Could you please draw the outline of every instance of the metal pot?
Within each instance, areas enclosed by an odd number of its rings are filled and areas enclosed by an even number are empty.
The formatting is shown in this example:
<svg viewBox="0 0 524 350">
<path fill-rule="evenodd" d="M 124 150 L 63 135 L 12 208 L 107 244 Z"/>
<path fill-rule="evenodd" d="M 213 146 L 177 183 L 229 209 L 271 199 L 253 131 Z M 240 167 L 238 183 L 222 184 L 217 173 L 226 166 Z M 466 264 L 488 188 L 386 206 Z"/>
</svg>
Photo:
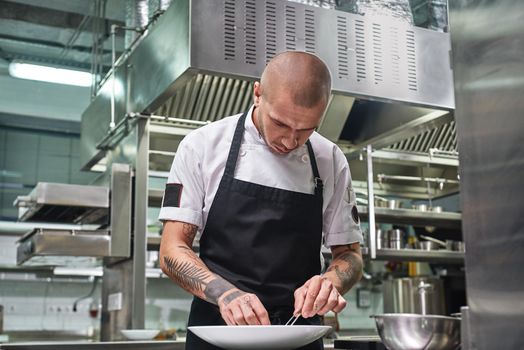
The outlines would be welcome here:
<svg viewBox="0 0 524 350">
<path fill-rule="evenodd" d="M 419 204 L 417 205 L 413 205 L 412 208 L 419 211 L 428 211 L 428 205 L 424 204 Z"/>
<path fill-rule="evenodd" d="M 443 284 L 442 280 L 435 277 L 414 277 L 412 278 L 398 278 L 384 281 L 383 286 L 383 304 L 385 313 L 404 313 L 423 314 L 446 315 Z"/>
<path fill-rule="evenodd" d="M 431 315 L 399 314 L 384 314 L 369 316 L 374 318 L 379 335 L 386 348 L 390 350 L 454 350 L 459 348 L 460 344 L 460 320 L 456 318 L 443 316 Z"/>
<path fill-rule="evenodd" d="M 389 242 L 389 248 L 396 249 L 401 249 L 405 248 L 405 237 L 404 232 L 398 229 L 388 230 Z"/>
<path fill-rule="evenodd" d="M 387 200 L 387 208 L 392 209 L 397 209 L 402 207 L 402 202 L 401 202 L 398 200 L 391 199 L 393 200 Z"/>
<path fill-rule="evenodd" d="M 440 247 L 440 245 L 434 242 L 430 241 L 420 241 L 415 243 L 415 249 L 418 249 L 427 251 L 431 251 L 438 250 Z"/>
<path fill-rule="evenodd" d="M 377 249 L 389 248 L 389 238 L 388 231 L 384 231 L 380 229 L 377 229 L 376 232 L 376 245 Z"/>
</svg>

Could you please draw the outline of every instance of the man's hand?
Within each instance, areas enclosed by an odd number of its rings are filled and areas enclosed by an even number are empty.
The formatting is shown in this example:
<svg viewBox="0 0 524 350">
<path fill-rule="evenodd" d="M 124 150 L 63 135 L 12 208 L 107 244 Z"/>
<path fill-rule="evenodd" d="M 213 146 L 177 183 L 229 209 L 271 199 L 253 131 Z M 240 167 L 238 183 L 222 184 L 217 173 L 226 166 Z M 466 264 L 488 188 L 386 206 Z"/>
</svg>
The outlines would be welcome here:
<svg viewBox="0 0 524 350">
<path fill-rule="evenodd" d="M 259 299 L 255 294 L 247 293 L 236 288 L 223 294 L 218 300 L 218 304 L 222 318 L 225 320 L 228 325 L 270 325 L 270 322 L 268 314 L 265 308 Z"/>
<path fill-rule="evenodd" d="M 302 286 L 295 291 L 295 302 L 294 315 L 300 314 L 306 318 L 311 317 L 317 314 L 323 315 L 329 311 L 339 312 L 346 306 L 347 302 L 341 295 L 345 293 L 356 283 L 360 280 L 362 273 L 362 259 L 359 242 L 354 244 L 335 246 L 331 247 L 333 259 L 325 274 L 321 276 L 313 276 Z"/>
<path fill-rule="evenodd" d="M 294 315 L 301 314 L 305 319 L 317 315 L 324 315 L 329 311 L 333 311 L 337 313 L 343 310 L 347 303 L 345 299 L 339 293 L 331 281 L 325 277 L 317 275 L 311 278 L 301 287 L 296 290 L 294 294 L 295 300 L 294 311 Z"/>
</svg>

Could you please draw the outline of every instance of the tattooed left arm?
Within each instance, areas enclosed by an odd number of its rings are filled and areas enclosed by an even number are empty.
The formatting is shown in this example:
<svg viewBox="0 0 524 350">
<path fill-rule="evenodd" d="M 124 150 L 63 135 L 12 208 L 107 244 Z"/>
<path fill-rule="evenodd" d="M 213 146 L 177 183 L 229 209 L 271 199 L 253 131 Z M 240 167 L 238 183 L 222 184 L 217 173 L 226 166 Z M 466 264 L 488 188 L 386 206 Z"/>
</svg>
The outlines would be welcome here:
<svg viewBox="0 0 524 350">
<path fill-rule="evenodd" d="M 340 294 L 344 294 L 352 288 L 360 279 L 362 275 L 363 264 L 360 246 L 359 242 L 354 244 L 335 246 L 331 247 L 333 259 L 324 276 L 330 279 Z"/>
</svg>

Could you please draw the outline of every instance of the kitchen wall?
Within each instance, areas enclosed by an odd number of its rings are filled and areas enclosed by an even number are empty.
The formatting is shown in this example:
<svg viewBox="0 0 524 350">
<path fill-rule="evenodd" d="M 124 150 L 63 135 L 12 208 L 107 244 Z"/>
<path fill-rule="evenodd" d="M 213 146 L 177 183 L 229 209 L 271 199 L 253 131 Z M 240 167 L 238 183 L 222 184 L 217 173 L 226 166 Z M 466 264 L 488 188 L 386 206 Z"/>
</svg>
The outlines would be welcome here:
<svg viewBox="0 0 524 350">
<path fill-rule="evenodd" d="M 31 271 L 25 272 L 15 272 L 4 267 L 15 265 L 16 256 L 15 243 L 18 237 L 14 236 L 0 236 L 0 305 L 4 305 L 4 330 L 9 331 L 38 330 L 79 332 L 85 335 L 97 334 L 100 326 L 99 314 L 96 318 L 89 317 L 89 309 L 92 303 L 99 304 L 101 283 L 98 283 L 94 296 L 78 302 L 77 312 L 73 312 L 73 304 L 76 299 L 89 293 L 93 285 L 93 278 L 81 277 L 55 276 Z M 185 330 L 191 299 L 190 295 L 166 278 L 148 278 L 146 290 L 146 328 L 158 329 L 172 328 Z M 382 312 L 382 294 L 379 286 L 373 288 L 368 284 L 362 283 L 346 295 L 349 305 L 338 317 L 342 329 L 374 329 L 373 321 L 368 315 Z M 357 307 L 357 289 L 362 287 L 371 290 L 369 307 L 363 308 Z"/>
<path fill-rule="evenodd" d="M 18 195 L 27 195 L 37 182 L 41 181 L 80 184 L 89 184 L 98 174 L 80 171 L 79 151 L 80 139 L 79 134 L 68 134 L 57 132 L 52 132 L 0 126 L 0 220 L 16 220 L 18 210 L 13 206 L 13 202 Z"/>
<path fill-rule="evenodd" d="M 72 311 L 74 301 L 79 297 L 87 294 L 91 290 L 92 281 L 86 278 L 48 277 L 39 277 L 34 273 L 10 273 L 2 272 L 0 276 L 0 304 L 4 306 L 4 328 L 7 332 L 11 331 L 30 330 L 63 331 L 80 332 L 85 335 L 94 334 L 98 331 L 100 324 L 99 316 L 93 318 L 89 316 L 89 309 L 92 302 L 100 302 L 100 283 L 93 296 L 78 303 L 77 312 Z M 191 300 L 190 296 L 166 278 L 156 278 L 147 280 L 146 319 L 146 328 L 157 329 L 173 328 L 178 329 L 185 329 Z M 374 329 L 373 320 L 369 319 L 370 314 L 381 313 L 382 307 L 382 296 L 380 292 L 372 293 L 371 304 L 369 308 L 361 309 L 356 306 L 356 288 L 346 295 L 349 305 L 339 316 L 339 321 L 342 329 Z"/>
</svg>

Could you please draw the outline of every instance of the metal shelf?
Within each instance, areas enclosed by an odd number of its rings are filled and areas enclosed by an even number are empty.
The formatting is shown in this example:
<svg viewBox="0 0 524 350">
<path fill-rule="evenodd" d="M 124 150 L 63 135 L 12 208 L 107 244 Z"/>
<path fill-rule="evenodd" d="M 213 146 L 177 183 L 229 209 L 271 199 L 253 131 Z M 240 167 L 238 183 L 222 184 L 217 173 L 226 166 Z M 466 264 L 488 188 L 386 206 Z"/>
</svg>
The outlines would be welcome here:
<svg viewBox="0 0 524 350">
<path fill-rule="evenodd" d="M 441 212 L 421 211 L 410 209 L 394 209 L 375 207 L 375 222 L 389 223 L 394 224 L 405 224 L 417 226 L 434 226 L 448 228 L 461 229 L 461 214 L 453 212 Z M 358 210 L 362 220 L 368 218 L 368 210 L 367 206 L 358 206 Z"/>
<path fill-rule="evenodd" d="M 376 253 L 376 260 L 393 261 L 405 261 L 428 262 L 436 263 L 457 264 L 462 264 L 464 261 L 465 252 L 460 252 L 444 250 L 428 251 L 413 249 L 378 249 Z M 364 258 L 369 256 L 367 249 L 363 250 Z"/>
</svg>

